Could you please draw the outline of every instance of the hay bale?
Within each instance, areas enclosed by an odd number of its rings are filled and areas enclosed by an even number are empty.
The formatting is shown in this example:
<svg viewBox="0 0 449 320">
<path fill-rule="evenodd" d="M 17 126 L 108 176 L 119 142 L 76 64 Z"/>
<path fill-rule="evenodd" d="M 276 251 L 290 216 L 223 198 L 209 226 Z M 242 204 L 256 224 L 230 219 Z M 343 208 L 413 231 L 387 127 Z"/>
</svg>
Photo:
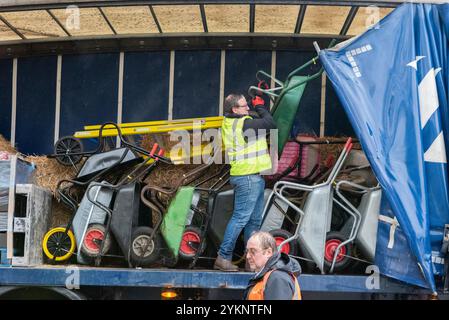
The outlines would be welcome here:
<svg viewBox="0 0 449 320">
<path fill-rule="evenodd" d="M 67 167 L 60 164 L 54 159 L 47 158 L 46 156 L 30 155 L 24 155 L 19 153 L 15 148 L 11 146 L 10 142 L 1 135 L 0 136 L 0 152 L 5 151 L 10 154 L 19 154 L 23 159 L 36 165 L 36 169 L 34 173 L 35 182 L 38 186 L 52 190 L 53 195 L 55 195 L 56 186 L 60 180 L 67 179 L 73 179 L 77 171 L 72 167 Z"/>
<path fill-rule="evenodd" d="M 197 168 L 200 165 L 193 164 L 189 164 L 171 165 L 164 163 L 159 163 L 155 169 L 151 172 L 144 182 L 148 184 L 157 186 L 170 188 L 175 187 L 179 180 L 186 174 Z M 224 165 L 213 164 L 208 168 L 204 171 L 200 173 L 198 178 L 194 181 L 199 181 L 204 178 L 212 175 L 218 173 L 218 171 L 222 169 Z"/>
<path fill-rule="evenodd" d="M 11 154 L 16 154 L 18 153 L 12 145 L 11 147 L 11 143 L 1 135 L 0 136 L 0 151 L 5 151 Z"/>
<path fill-rule="evenodd" d="M 346 141 L 348 137 L 342 136 L 343 137 L 325 136 L 326 137 L 317 138 L 317 141 L 324 141 L 329 142 L 329 144 L 321 144 L 317 145 L 319 150 L 320 160 L 320 165 L 325 165 L 328 157 L 332 156 L 336 162 L 343 149 Z M 353 143 L 353 149 L 361 150 L 360 143 Z M 330 143 L 336 141 L 345 141 L 341 143 Z"/>
<path fill-rule="evenodd" d="M 155 134 L 143 135 L 140 144 L 140 146 L 146 150 L 150 151 L 156 142 L 160 148 L 164 149 L 165 155 L 170 157 L 173 161 L 181 163 L 189 162 L 188 154 L 197 153 L 199 146 L 204 153 L 209 147 L 209 142 L 203 142 L 199 145 L 194 147 L 193 142 L 194 143 L 191 132 L 188 141 L 183 140 L 179 135 L 178 138 L 179 139 L 171 140 L 171 133 L 162 133 L 160 134 Z M 176 135 L 173 136 L 176 138 Z"/>
<path fill-rule="evenodd" d="M 141 141 L 140 146 L 146 150 L 151 151 L 152 147 L 156 142 L 159 146 L 161 148 L 168 152 L 176 145 L 180 142 L 178 141 L 171 141 L 170 138 L 170 134 L 168 133 L 160 133 L 156 134 L 151 134 L 143 135 Z"/>
<path fill-rule="evenodd" d="M 72 213 L 70 209 L 61 202 L 58 202 L 54 197 L 52 202 L 51 221 L 51 228 L 59 227 L 63 226 L 65 227 L 68 223 L 71 217 L 72 217 Z"/>
<path fill-rule="evenodd" d="M 176 187 L 180 180 L 185 175 L 200 166 L 191 164 L 187 165 L 182 164 L 178 165 L 171 165 L 164 163 L 159 163 L 157 166 L 149 175 L 145 180 L 144 183 L 153 186 L 163 187 L 171 189 Z M 221 165 L 213 164 L 208 168 L 201 172 L 196 178 L 190 185 L 194 185 L 194 184 L 199 182 L 206 178 L 216 174 L 221 170 L 222 170 L 225 165 Z M 206 188 L 211 186 L 217 179 L 213 179 L 205 183 L 200 186 Z M 168 205 L 168 204 L 171 199 L 163 195 L 162 195 L 161 199 L 164 205 Z"/>
<path fill-rule="evenodd" d="M 36 165 L 36 169 L 34 173 L 34 180 L 37 185 L 41 187 L 50 189 L 54 196 L 57 184 L 60 180 L 73 178 L 75 169 L 71 167 L 65 167 L 60 164 L 54 159 L 47 158 L 46 156 L 35 156 L 37 155 L 26 156 L 21 154 L 11 146 L 10 142 L 1 135 L 0 136 L 0 151 L 4 151 L 10 154 L 19 154 L 23 159 Z M 51 216 L 51 228 L 61 226 L 67 225 L 71 216 L 71 212 L 67 207 L 60 203 L 53 197 L 52 201 Z"/>
<path fill-rule="evenodd" d="M 59 181 L 66 179 L 73 179 L 76 174 L 75 168 L 71 167 L 67 167 L 60 164 L 54 159 L 48 158 L 45 156 L 28 156 L 25 160 L 32 162 L 36 165 L 35 176 L 35 180 L 36 184 L 42 187 L 50 189 L 55 196 L 56 194 L 56 188 Z"/>
</svg>

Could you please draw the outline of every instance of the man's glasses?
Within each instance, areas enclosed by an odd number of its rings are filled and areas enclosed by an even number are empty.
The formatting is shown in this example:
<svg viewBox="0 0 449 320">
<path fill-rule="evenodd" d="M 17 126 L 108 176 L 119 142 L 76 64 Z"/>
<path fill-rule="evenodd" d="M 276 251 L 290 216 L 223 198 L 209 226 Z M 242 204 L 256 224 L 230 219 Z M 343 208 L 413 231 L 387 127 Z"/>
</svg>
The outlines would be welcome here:
<svg viewBox="0 0 449 320">
<path fill-rule="evenodd" d="M 245 250 L 245 255 L 248 254 L 252 256 L 254 256 L 262 252 L 266 251 L 266 249 L 259 249 L 252 248 Z"/>
</svg>

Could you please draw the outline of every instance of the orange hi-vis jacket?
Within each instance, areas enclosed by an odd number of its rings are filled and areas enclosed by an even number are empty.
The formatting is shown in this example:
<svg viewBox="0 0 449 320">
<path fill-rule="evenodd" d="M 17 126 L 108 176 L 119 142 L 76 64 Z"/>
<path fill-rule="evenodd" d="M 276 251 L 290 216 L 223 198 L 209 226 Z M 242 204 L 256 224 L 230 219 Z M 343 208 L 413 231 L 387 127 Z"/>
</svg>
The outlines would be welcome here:
<svg viewBox="0 0 449 320">
<path fill-rule="evenodd" d="M 251 290 L 248 295 L 248 300 L 264 300 L 264 293 L 266 285 L 267 282 L 269 277 L 274 270 L 271 270 L 265 274 L 261 281 L 258 282 Z M 295 287 L 295 291 L 292 297 L 292 300 L 302 300 L 299 284 L 296 277 L 295 276 L 291 274 L 291 276 L 294 280 Z"/>
</svg>

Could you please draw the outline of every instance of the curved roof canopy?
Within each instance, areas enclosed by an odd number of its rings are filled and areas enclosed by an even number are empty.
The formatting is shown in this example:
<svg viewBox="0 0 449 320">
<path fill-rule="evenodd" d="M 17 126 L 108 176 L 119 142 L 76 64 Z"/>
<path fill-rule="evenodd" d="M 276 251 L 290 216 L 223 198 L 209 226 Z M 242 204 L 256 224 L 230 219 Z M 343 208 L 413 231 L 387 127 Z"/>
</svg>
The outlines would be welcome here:
<svg viewBox="0 0 449 320">
<path fill-rule="evenodd" d="M 345 39 L 362 32 L 393 10 L 401 1 L 349 1 L 345 0 L 327 1 L 250 0 L 242 1 L 223 0 L 195 1 L 190 0 L 158 1 L 122 1 L 118 0 L 100 1 L 79 0 L 75 1 L 49 0 L 3 0 L 0 6 L 0 56 L 9 55 L 21 55 L 34 52 L 81 51 L 102 51 L 110 49 L 205 48 L 288 48 L 302 46 L 310 46 L 313 40 Z"/>
</svg>

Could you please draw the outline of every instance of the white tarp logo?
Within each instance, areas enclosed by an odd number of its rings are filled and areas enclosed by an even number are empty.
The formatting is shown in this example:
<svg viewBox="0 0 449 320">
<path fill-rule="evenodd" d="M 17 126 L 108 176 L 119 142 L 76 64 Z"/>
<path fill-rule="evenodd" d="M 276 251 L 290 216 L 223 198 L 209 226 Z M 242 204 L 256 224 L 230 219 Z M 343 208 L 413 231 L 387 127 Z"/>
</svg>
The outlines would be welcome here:
<svg viewBox="0 0 449 320">
<path fill-rule="evenodd" d="M 438 69 L 431 68 L 418 85 L 419 106 L 421 125 L 421 129 L 423 129 L 429 121 L 433 115 L 439 108 L 439 103 L 437 87 L 435 78 L 442 68 L 436 68 Z M 443 163 L 447 163 L 445 145 L 443 133 L 442 130 L 433 141 L 429 148 L 424 152 L 424 162 Z M 425 56 L 417 56 L 417 58 L 406 65 L 418 71 L 418 62 L 425 58 Z"/>
<path fill-rule="evenodd" d="M 416 59 L 407 64 L 407 66 L 409 66 L 415 69 L 416 72 L 417 70 L 417 62 L 424 58 L 426 56 L 417 56 Z"/>
<path fill-rule="evenodd" d="M 351 65 L 351 66 L 356 77 L 358 77 L 358 78 L 362 76 L 361 72 L 354 57 L 363 53 L 364 53 L 368 52 L 372 50 L 372 46 L 369 44 L 362 46 L 362 47 L 346 51 L 346 56 Z"/>
</svg>

